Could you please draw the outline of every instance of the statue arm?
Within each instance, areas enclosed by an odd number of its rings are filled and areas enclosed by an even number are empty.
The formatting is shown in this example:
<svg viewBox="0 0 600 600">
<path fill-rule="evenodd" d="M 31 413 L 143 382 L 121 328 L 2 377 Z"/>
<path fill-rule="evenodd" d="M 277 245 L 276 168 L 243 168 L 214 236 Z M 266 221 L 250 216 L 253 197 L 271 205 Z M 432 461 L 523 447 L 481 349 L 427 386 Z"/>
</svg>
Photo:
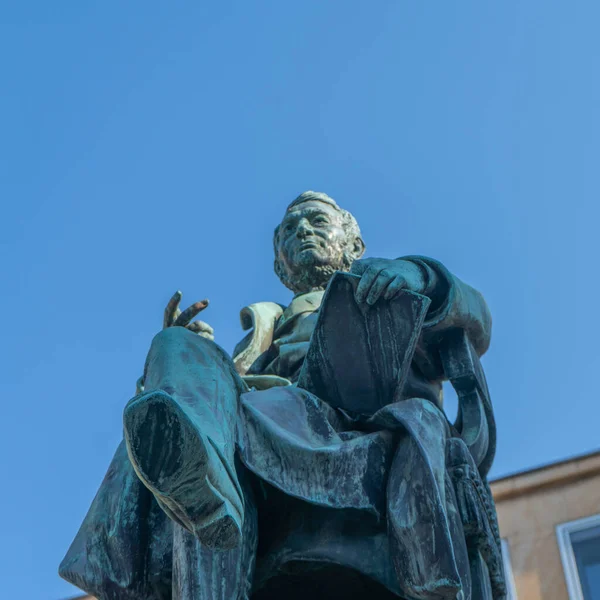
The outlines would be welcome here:
<svg viewBox="0 0 600 600">
<path fill-rule="evenodd" d="M 474 348 L 479 356 L 483 355 L 489 347 L 491 338 L 491 315 L 483 296 L 476 290 L 453 275 L 438 261 L 423 256 L 408 256 L 400 258 L 412 263 L 420 268 L 424 276 L 426 283 L 425 295 L 431 298 L 432 302 L 423 327 L 423 340 L 426 344 L 430 344 L 443 337 L 444 332 L 460 328 L 466 332 Z"/>
</svg>

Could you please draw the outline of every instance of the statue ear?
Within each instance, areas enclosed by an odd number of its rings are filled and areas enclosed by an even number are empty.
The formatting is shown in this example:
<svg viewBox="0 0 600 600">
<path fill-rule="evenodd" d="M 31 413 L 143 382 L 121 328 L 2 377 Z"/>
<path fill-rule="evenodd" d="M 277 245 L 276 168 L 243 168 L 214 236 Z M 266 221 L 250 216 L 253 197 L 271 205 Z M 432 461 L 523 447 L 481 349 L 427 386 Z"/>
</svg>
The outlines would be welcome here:
<svg viewBox="0 0 600 600">
<path fill-rule="evenodd" d="M 361 258 L 365 252 L 366 248 L 365 244 L 361 237 L 357 236 L 353 241 L 352 246 L 352 251 L 353 259 L 357 260 Z"/>
</svg>

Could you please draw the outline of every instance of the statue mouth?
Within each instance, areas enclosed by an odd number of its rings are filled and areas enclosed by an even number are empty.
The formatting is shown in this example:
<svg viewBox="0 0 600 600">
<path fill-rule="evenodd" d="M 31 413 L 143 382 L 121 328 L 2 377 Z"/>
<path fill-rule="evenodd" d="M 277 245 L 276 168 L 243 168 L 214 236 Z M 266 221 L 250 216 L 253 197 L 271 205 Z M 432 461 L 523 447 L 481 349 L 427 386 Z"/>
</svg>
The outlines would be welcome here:
<svg viewBox="0 0 600 600">
<path fill-rule="evenodd" d="M 319 244 L 315 241 L 309 240 L 311 241 L 306 241 L 300 244 L 299 249 L 301 251 L 307 250 L 310 249 L 315 249 L 319 248 Z"/>
</svg>

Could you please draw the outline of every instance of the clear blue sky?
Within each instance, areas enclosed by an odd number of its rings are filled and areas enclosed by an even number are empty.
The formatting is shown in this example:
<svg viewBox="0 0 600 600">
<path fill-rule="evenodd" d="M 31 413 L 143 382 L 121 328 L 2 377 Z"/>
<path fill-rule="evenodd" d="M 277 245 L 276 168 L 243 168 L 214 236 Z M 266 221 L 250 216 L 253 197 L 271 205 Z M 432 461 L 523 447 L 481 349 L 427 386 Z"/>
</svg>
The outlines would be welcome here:
<svg viewBox="0 0 600 600">
<path fill-rule="evenodd" d="M 600 6 L 597 1 L 460 1 L 350 0 L 178 2 L 6 2 L 0 15 L 1 91 L 0 182 L 3 343 L 0 349 L 2 413 L 0 502 L 2 594 L 8 598 L 54 600 L 77 592 L 56 576 L 57 566 L 82 521 L 120 439 L 122 408 L 133 393 L 151 337 L 160 329 L 163 307 L 175 289 L 184 290 L 184 303 L 210 297 L 205 319 L 214 326 L 218 342 L 230 351 L 241 335 L 237 313 L 244 304 L 263 300 L 288 301 L 289 295 L 272 272 L 271 234 L 288 201 L 307 188 L 326 191 L 358 216 L 371 256 L 431 255 L 483 292 L 495 317 L 492 347 L 484 360 L 496 408 L 500 439 L 493 475 L 497 476 L 600 447 L 597 373 L 600 366 L 597 317 L 600 120 Z"/>
</svg>

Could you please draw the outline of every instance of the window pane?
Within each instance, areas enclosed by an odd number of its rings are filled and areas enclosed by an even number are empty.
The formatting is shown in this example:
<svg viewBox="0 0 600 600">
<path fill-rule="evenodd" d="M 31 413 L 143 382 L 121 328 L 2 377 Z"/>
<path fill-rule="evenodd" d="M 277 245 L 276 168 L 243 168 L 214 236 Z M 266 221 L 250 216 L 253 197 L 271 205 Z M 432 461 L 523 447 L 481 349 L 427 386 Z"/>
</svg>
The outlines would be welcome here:
<svg viewBox="0 0 600 600">
<path fill-rule="evenodd" d="M 572 533 L 571 538 L 573 550 L 576 560 L 585 600 L 600 600 L 600 525 L 592 528 Z"/>
</svg>

